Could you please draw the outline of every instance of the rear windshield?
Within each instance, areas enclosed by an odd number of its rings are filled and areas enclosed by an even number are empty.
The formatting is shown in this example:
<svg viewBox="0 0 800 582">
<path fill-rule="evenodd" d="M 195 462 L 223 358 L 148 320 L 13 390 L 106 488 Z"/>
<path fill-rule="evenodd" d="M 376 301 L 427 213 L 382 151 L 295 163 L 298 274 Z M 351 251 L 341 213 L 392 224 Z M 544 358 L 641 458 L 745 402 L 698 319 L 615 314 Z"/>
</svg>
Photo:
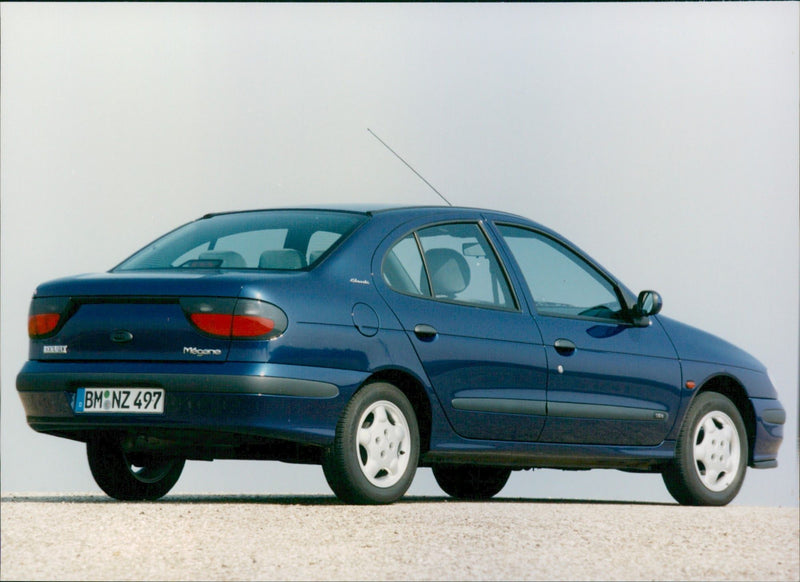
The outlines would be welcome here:
<svg viewBox="0 0 800 582">
<path fill-rule="evenodd" d="M 279 210 L 224 214 L 201 219 L 183 226 L 158 239 L 116 267 L 114 271 L 181 269 L 217 269 L 303 270 L 314 265 L 367 219 L 366 215 L 346 212 L 307 210 Z"/>
</svg>

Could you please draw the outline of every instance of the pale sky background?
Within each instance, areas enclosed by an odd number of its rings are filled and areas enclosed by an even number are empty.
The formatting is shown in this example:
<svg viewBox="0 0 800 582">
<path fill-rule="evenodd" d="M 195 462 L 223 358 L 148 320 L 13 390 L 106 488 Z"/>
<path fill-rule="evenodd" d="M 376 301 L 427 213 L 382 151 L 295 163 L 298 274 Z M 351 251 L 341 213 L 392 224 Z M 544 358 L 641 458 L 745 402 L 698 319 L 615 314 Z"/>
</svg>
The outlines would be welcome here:
<svg viewBox="0 0 800 582">
<path fill-rule="evenodd" d="M 799 3 L 742 3 L 434 5 L 110 4 L 1 4 L 0 9 L 1 295 L 1 492 L 100 492 L 91 478 L 82 444 L 35 433 L 26 424 L 14 381 L 27 356 L 26 318 L 29 300 L 37 284 L 57 277 L 108 269 L 165 231 L 212 211 L 327 202 L 378 202 L 439 203 L 435 194 L 366 132 L 374 130 L 455 204 L 516 212 L 548 225 L 580 245 L 634 290 L 654 288 L 664 295 L 664 314 L 715 333 L 752 353 L 766 364 L 789 416 L 777 470 L 748 471 L 737 505 L 798 505 L 798 265 Z M 189 462 L 173 493 L 330 494 L 320 468 L 268 462 Z M 542 471 L 514 473 L 502 496 L 667 502 L 670 498 L 658 475 L 634 475 L 613 471 Z M 408 495 L 442 495 L 428 469 L 421 469 Z"/>
</svg>

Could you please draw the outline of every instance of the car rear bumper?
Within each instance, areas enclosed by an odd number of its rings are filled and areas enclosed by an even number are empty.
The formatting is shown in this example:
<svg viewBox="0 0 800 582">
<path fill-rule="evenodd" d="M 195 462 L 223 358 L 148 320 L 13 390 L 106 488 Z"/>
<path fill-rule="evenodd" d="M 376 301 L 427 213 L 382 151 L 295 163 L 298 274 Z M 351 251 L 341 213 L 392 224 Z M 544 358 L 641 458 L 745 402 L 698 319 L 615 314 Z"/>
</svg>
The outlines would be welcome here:
<svg viewBox="0 0 800 582">
<path fill-rule="evenodd" d="M 114 430 L 146 433 L 181 430 L 207 434 L 219 433 L 250 435 L 311 445 L 325 446 L 333 440 L 336 422 L 348 400 L 366 378 L 366 373 L 347 370 L 273 364 L 257 364 L 232 362 L 192 364 L 174 363 L 87 362 L 61 363 L 28 361 L 17 377 L 17 387 L 30 426 L 37 431 L 82 440 L 93 430 Z M 143 387 L 164 389 L 164 414 L 106 413 L 75 413 L 76 390 L 83 387 Z"/>
</svg>

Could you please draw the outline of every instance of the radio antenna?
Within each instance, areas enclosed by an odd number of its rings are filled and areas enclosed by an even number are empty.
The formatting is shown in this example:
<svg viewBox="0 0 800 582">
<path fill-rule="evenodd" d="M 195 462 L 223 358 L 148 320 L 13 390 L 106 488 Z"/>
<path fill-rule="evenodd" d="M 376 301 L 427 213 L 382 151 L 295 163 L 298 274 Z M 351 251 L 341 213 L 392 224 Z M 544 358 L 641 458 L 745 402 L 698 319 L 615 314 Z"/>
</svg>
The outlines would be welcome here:
<svg viewBox="0 0 800 582">
<path fill-rule="evenodd" d="M 393 154 L 427 185 L 443 200 L 450 206 L 453 206 L 448 199 L 443 195 L 405 160 L 370 129 L 367 127 L 367 131 L 371 134 L 385 147 Z"/>
</svg>

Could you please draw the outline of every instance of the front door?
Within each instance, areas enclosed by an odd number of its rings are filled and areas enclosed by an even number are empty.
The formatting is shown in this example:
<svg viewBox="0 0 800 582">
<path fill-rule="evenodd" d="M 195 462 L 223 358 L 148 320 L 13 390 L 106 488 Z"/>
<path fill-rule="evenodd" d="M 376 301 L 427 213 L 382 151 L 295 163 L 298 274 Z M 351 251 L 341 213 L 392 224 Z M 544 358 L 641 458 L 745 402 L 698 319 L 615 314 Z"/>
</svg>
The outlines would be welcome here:
<svg viewBox="0 0 800 582">
<path fill-rule="evenodd" d="M 498 229 L 527 283 L 546 351 L 548 365 L 547 420 L 539 440 L 545 442 L 620 445 L 658 445 L 673 426 L 680 401 L 681 370 L 675 351 L 665 332 L 654 317 L 647 328 L 632 325 L 620 288 L 592 264 L 562 243 L 540 232 L 516 226 L 499 225 Z"/>
</svg>

